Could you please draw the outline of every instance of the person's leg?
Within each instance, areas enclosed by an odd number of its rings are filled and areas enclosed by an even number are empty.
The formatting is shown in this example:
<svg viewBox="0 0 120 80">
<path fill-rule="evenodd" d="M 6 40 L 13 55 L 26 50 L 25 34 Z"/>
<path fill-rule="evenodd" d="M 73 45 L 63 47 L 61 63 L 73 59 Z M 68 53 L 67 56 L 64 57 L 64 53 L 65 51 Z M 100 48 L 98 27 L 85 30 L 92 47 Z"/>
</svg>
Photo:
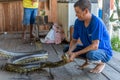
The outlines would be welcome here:
<svg viewBox="0 0 120 80">
<path fill-rule="evenodd" d="M 23 23 L 23 29 L 22 38 L 25 39 L 26 39 L 26 33 L 27 29 L 30 25 L 30 22 L 31 10 L 27 8 L 24 8 Z"/>
<path fill-rule="evenodd" d="M 102 61 L 98 63 L 97 63 L 96 67 L 91 70 L 90 71 L 90 72 L 97 73 L 103 72 L 101 71 L 104 69 L 105 65 L 105 63 L 109 61 L 110 59 L 108 55 L 107 57 L 107 53 L 103 50 L 99 49 L 97 50 L 89 51 L 86 55 L 87 59 L 94 61 Z"/>
<path fill-rule="evenodd" d="M 78 44 L 74 50 L 72 51 L 74 52 L 78 51 L 84 48 L 82 45 Z M 66 53 L 69 49 L 69 45 L 65 45 L 63 49 L 63 52 Z M 85 56 L 84 55 L 84 57 L 85 57 Z"/>
<path fill-rule="evenodd" d="M 30 24 L 30 39 L 34 38 L 33 34 L 32 36 L 33 25 L 34 24 Z"/>
<path fill-rule="evenodd" d="M 101 73 L 103 70 L 105 66 L 105 63 L 101 62 L 99 63 L 94 67 L 96 68 L 91 69 L 90 72 L 95 73 Z"/>
<path fill-rule="evenodd" d="M 63 53 L 66 53 L 69 49 L 69 45 L 65 45 L 63 49 Z"/>
<path fill-rule="evenodd" d="M 30 38 L 31 38 L 35 37 L 32 35 L 33 25 L 35 24 L 35 20 L 37 15 L 38 9 L 32 9 L 32 13 L 30 19 Z"/>
<path fill-rule="evenodd" d="M 85 61 L 81 66 L 80 64 L 79 69 L 83 69 L 86 68 L 89 64 L 87 57 L 86 59 L 86 54 L 83 54 L 76 57 L 76 58 L 85 60 Z M 84 47 L 81 45 L 77 45 L 76 49 L 72 52 L 76 52 L 85 48 L 86 47 Z"/>
<path fill-rule="evenodd" d="M 24 41 L 26 38 L 26 33 L 27 29 L 26 25 L 23 25 L 23 29 L 22 38 Z"/>
</svg>

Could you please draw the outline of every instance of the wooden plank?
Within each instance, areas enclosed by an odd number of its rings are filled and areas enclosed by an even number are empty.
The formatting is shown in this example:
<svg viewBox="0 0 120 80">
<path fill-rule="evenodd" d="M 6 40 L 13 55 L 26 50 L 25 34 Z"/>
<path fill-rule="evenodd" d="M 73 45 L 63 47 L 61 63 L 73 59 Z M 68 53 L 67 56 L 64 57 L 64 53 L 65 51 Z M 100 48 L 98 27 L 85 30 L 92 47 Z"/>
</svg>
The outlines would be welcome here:
<svg viewBox="0 0 120 80">
<path fill-rule="evenodd" d="M 14 2 L 10 2 L 0 3 L 0 7 L 1 13 L 0 11 L 1 16 L 0 14 L 1 17 L 0 22 L 0 32 L 4 32 L 5 31 L 9 32 L 14 31 L 18 31 L 18 28 L 20 32 L 22 29 L 22 22 L 23 10 L 22 1 L 16 1 Z"/>
<path fill-rule="evenodd" d="M 2 27 L 3 23 L 3 20 L 4 19 L 0 18 L 0 31 L 2 34 L 3 29 L 3 25 Z M 0 11 L 0 17 L 3 17 L 3 12 L 1 11 L 2 9 L 2 4 L 0 4 L 0 9 L 1 13 Z"/>
<path fill-rule="evenodd" d="M 1 43 L 0 48 L 5 50 L 9 50 L 9 47 L 8 46 L 10 42 L 10 40 L 6 38 L 2 38 L 4 39 L 1 41 L 0 40 Z"/>
<path fill-rule="evenodd" d="M 47 70 L 43 70 L 36 72 L 30 73 L 27 75 L 25 74 L 13 73 L 1 70 L 0 71 L 0 79 L 5 80 L 51 80 L 50 77 L 50 75 L 48 71 Z M 32 45 L 28 44 L 27 45 L 22 43 L 21 41 L 22 40 L 16 37 L 20 37 L 18 36 L 20 35 L 8 34 L 9 36 L 8 40 L 9 38 L 9 45 L 8 42 L 4 42 L 5 40 L 2 41 L 3 44 L 2 45 L 0 41 L 0 46 L 5 45 L 7 45 L 4 47 L 8 46 L 10 48 L 7 50 L 12 51 L 19 52 L 34 51 L 36 49 L 35 45 L 30 46 Z M 2 67 L 5 63 L 6 60 L 1 60 L 0 58 L 0 67 Z"/>
<path fill-rule="evenodd" d="M 112 67 L 114 69 L 120 73 L 120 61 L 113 57 L 108 63 L 108 65 Z"/>
<path fill-rule="evenodd" d="M 89 76 L 91 80 L 96 80 L 94 79 L 101 80 L 109 80 L 109 78 L 108 78 L 101 73 L 97 74 L 91 73 L 89 71 L 96 66 L 92 64 L 90 65 L 88 65 L 88 67 L 82 70 L 87 74 L 85 75 L 88 75 Z M 75 61 L 78 65 L 82 65 L 84 62 L 84 60 L 79 59 L 75 59 Z"/>
<path fill-rule="evenodd" d="M 17 74 L 17 73 L 9 73 L 10 72 L 0 71 L 0 78 L 1 80 L 16 80 L 20 78 L 26 79 L 24 77 L 20 76 L 20 74 Z M 20 76 L 20 77 L 19 76 Z"/>
<path fill-rule="evenodd" d="M 34 42 L 31 46 L 31 43 L 26 44 L 22 44 L 21 41 L 21 39 L 17 40 L 20 41 L 17 43 L 20 43 L 15 46 L 19 48 L 16 48 L 16 51 L 21 52 L 19 51 L 24 52 L 22 51 L 27 52 L 29 51 L 30 53 L 30 51 L 41 50 L 42 47 L 41 44 L 35 43 Z M 42 80 L 40 79 L 45 80 L 50 80 L 50 75 L 48 71 L 46 70 L 41 70 L 41 71 L 30 73 L 28 75 L 24 75 L 24 76 L 28 77 L 28 80 Z M 26 48 L 25 49 L 25 47 L 26 47 Z M 22 50 L 21 51 L 21 49 L 22 49 Z"/>
<path fill-rule="evenodd" d="M 64 66 L 59 67 L 50 69 L 48 68 L 42 71 L 32 73 L 27 75 L 23 74 L 9 73 L 11 72 L 1 71 L 0 69 L 0 78 L 3 80 L 15 80 L 19 79 L 32 80 L 52 80 L 52 79 L 56 80 L 60 79 L 58 80 L 97 80 L 95 79 L 100 80 L 119 80 L 120 78 L 120 72 L 117 70 L 120 70 L 119 59 L 114 56 L 113 59 L 111 59 L 110 63 L 109 61 L 102 73 L 98 74 L 89 73 L 88 70 L 91 70 L 89 69 L 95 66 L 93 65 L 87 67 L 90 67 L 83 70 L 80 70 L 76 69 L 76 65 L 79 65 L 83 63 L 83 61 L 78 59 L 75 60 L 75 62 L 73 62 Z M 19 34 L 20 35 L 15 34 L 17 35 L 11 34 L 7 34 L 7 36 L 8 36 L 6 40 L 4 39 L 2 35 L 0 35 L 0 48 L 7 49 L 5 50 L 19 52 L 21 51 L 22 52 L 32 51 L 36 49 L 35 44 L 31 45 L 32 44 L 23 44 L 21 39 L 20 38 L 21 35 Z M 51 61 L 56 62 L 54 61 L 59 61 L 61 58 L 62 53 L 63 55 L 62 49 L 63 49 L 62 45 L 57 45 L 43 44 L 43 49 L 47 50 L 49 52 L 49 56 L 48 60 Z M 5 62 L 5 60 L 0 59 L 0 68 Z"/>
<path fill-rule="evenodd" d="M 36 50 L 36 46 L 34 42 L 31 46 L 31 43 L 25 44 L 23 44 L 23 42 L 21 38 L 20 39 L 21 34 L 7 34 L 6 37 L 7 35 L 6 39 L 4 39 L 4 35 L 1 35 L 0 38 L 0 48 L 3 49 L 10 51 L 16 52 L 14 51 L 21 52 L 19 51 L 23 52 L 34 51 Z"/>
<path fill-rule="evenodd" d="M 36 48 L 36 50 L 42 50 L 43 49 L 42 45 L 43 44 L 39 42 L 35 42 Z"/>
<path fill-rule="evenodd" d="M 103 11 L 102 9 L 103 13 L 103 17 L 102 18 L 105 24 L 109 31 L 109 22 L 110 10 L 110 0 L 103 0 Z"/>
<path fill-rule="evenodd" d="M 13 52 L 15 47 L 14 45 L 16 44 L 14 44 L 15 40 L 13 42 L 13 39 L 10 39 L 8 38 L 13 36 L 9 34 L 6 34 L 6 39 L 5 37 L 4 42 L 5 50 Z"/>
<path fill-rule="evenodd" d="M 95 80 L 97 78 L 97 80 L 109 80 L 104 76 L 102 74 L 93 74 L 88 72 L 88 70 L 84 70 L 82 71 L 82 70 L 79 70 L 75 68 L 75 65 L 79 66 L 78 65 L 82 65 L 84 61 L 83 60 L 75 59 L 75 62 L 73 63 L 73 64 L 65 65 L 66 66 L 66 68 L 69 68 L 68 70 L 69 72 L 72 73 L 73 78 L 74 77 L 74 79 L 72 80 L 81 79 L 81 80 Z M 61 56 L 62 55 L 62 46 L 59 46 L 57 45 L 57 46 L 54 46 L 54 48 L 58 48 L 56 49 L 58 53 L 58 55 L 60 55 Z M 77 77 L 75 75 L 80 75 Z M 71 66 L 71 68 L 69 68 Z M 74 63 L 77 63 L 77 64 Z M 75 77 L 74 76 L 75 76 Z"/>
<path fill-rule="evenodd" d="M 51 9 L 50 7 L 51 11 L 51 16 L 52 22 L 56 22 L 57 20 L 57 0 L 50 0 L 52 1 L 51 4 Z M 54 15 L 54 16 L 53 17 L 53 15 Z"/>
<path fill-rule="evenodd" d="M 29 80 L 51 80 L 49 72 L 46 70 L 40 70 L 42 71 L 35 72 L 31 74 L 29 74 Z"/>
<path fill-rule="evenodd" d="M 94 74 L 90 74 L 89 72 L 88 75 L 90 75 L 91 79 L 95 79 L 95 76 L 98 77 L 97 80 L 108 80 L 109 78 L 110 80 L 119 80 L 120 79 L 120 77 L 116 77 L 120 75 L 120 73 L 117 71 L 120 70 L 120 67 L 119 67 L 120 65 L 119 64 L 115 64 L 120 62 L 115 59 L 114 57 L 110 62 L 108 63 L 109 65 L 106 65 L 105 69 L 103 71 L 102 73 L 99 74 L 96 74 L 94 75 Z M 112 72 L 112 73 L 109 73 Z M 109 65 L 111 65 L 109 66 Z M 91 76 L 91 75 L 93 75 Z M 80 62 L 80 61 L 79 61 Z M 100 78 L 100 79 L 99 79 Z"/>
<path fill-rule="evenodd" d="M 72 77 L 71 76 L 67 71 L 64 66 L 60 66 L 62 67 L 50 68 L 50 73 L 52 77 L 53 75 L 53 79 L 56 80 L 71 80 Z M 47 50 L 49 53 L 48 61 L 50 61 L 55 62 L 60 60 L 60 59 L 57 55 L 55 51 L 50 44 L 43 44 L 43 49 Z"/>
<path fill-rule="evenodd" d="M 79 70 L 75 67 L 77 67 L 77 64 L 75 62 L 71 62 L 71 63 L 65 65 L 66 70 L 67 70 L 72 77 L 72 80 L 91 80 L 86 74 L 86 73 L 81 70 Z M 54 47 L 59 57 L 61 57 L 63 54 L 63 46 L 61 45 L 54 45 Z"/>
<path fill-rule="evenodd" d="M 9 13 L 9 5 L 10 4 L 6 3 L 1 4 L 3 5 L 3 10 L 5 17 L 4 15 L 5 22 L 4 31 L 8 31 L 9 27 L 9 23 L 10 25 L 9 21 L 10 17 L 8 13 Z"/>
<path fill-rule="evenodd" d="M 45 11 L 47 11 L 48 19 L 49 22 L 57 22 L 57 0 L 49 0 L 49 3 L 48 2 L 47 5 L 49 4 L 49 8 L 50 9 Z M 54 15 L 54 16 L 53 17 L 53 15 Z"/>
<path fill-rule="evenodd" d="M 11 52 L 15 51 L 15 47 L 17 46 L 14 46 L 18 43 L 17 40 L 18 39 L 8 39 L 13 37 L 13 35 L 7 34 L 8 37 L 5 39 L 3 38 L 2 42 L 3 44 L 0 44 L 0 46 L 2 46 L 1 48 L 3 48 L 8 51 L 13 51 Z M 17 73 L 13 73 L 1 70 L 0 71 L 0 79 L 5 80 L 12 80 L 21 79 L 25 79 L 28 77 L 23 74 L 22 75 Z M 0 61 L 0 67 L 3 67 L 7 61 L 8 60 L 2 59 Z M 2 45 L 6 45 L 4 46 Z M 15 45 L 15 43 L 16 43 L 16 44 Z M 24 75 L 24 76 L 23 77 L 23 75 Z"/>
<path fill-rule="evenodd" d="M 3 34 L 0 34 L 0 48 L 2 48 L 3 44 L 2 46 L 3 42 L 4 36 Z"/>
<path fill-rule="evenodd" d="M 23 12 L 23 5 L 22 2 L 16 3 L 19 5 L 17 5 L 19 9 L 17 9 L 18 15 L 18 31 L 23 31 L 22 27 L 23 29 L 22 25 L 23 27 L 22 23 L 23 17 L 20 17 L 24 15 L 22 14 L 24 13 L 20 14 L 19 13 Z"/>
<path fill-rule="evenodd" d="M 110 66 L 106 64 L 106 66 L 102 73 L 98 74 L 88 73 L 89 72 L 85 73 L 90 76 L 92 80 L 97 78 L 97 80 L 119 80 L 120 78 L 120 77 L 116 77 L 120 75 L 120 73 Z M 86 67 L 86 70 L 91 70 L 89 69 L 94 68 L 94 65 L 90 65 L 89 67 L 91 67 L 87 69 Z M 75 61 L 79 64 L 80 64 L 80 61 Z"/>
<path fill-rule="evenodd" d="M 113 57 L 117 59 L 117 61 L 118 59 L 120 63 L 120 53 L 116 51 L 113 51 Z"/>
<path fill-rule="evenodd" d="M 120 73 L 118 72 L 114 69 L 108 65 L 107 64 L 104 70 L 103 69 L 103 74 L 109 78 L 111 80 L 120 80 L 120 75 L 119 77 Z"/>
</svg>

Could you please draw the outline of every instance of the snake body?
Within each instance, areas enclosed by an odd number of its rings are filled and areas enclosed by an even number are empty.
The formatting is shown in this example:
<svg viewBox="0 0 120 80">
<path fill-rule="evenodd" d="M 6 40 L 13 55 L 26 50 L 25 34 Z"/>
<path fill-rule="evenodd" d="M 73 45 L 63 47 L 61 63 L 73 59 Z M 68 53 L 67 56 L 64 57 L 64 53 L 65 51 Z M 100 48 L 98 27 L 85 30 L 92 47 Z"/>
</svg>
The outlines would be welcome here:
<svg viewBox="0 0 120 80">
<path fill-rule="evenodd" d="M 3 57 L 8 58 L 8 61 L 5 65 L 4 69 L 8 71 L 22 73 L 26 73 L 35 71 L 39 70 L 43 68 L 52 68 L 62 66 L 68 63 L 67 60 L 68 60 L 68 56 L 67 54 L 63 54 L 62 56 L 62 60 L 55 62 L 46 61 L 46 60 L 48 57 L 48 52 L 44 50 L 36 51 L 28 53 L 30 54 L 21 53 L 17 53 L 5 51 L 0 49 L 0 56 Z"/>
</svg>

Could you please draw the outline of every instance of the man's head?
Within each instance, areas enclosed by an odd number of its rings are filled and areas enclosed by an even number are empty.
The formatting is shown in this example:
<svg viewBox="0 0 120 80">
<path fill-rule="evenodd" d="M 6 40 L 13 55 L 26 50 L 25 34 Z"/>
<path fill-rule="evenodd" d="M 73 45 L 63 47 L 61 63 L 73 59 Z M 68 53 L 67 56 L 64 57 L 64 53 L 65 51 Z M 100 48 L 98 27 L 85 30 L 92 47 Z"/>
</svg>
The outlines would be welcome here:
<svg viewBox="0 0 120 80">
<path fill-rule="evenodd" d="M 79 0 L 74 4 L 75 12 L 76 12 L 76 16 L 81 20 L 85 20 L 87 17 L 89 13 L 90 15 L 91 9 L 91 4 L 89 0 Z"/>
</svg>

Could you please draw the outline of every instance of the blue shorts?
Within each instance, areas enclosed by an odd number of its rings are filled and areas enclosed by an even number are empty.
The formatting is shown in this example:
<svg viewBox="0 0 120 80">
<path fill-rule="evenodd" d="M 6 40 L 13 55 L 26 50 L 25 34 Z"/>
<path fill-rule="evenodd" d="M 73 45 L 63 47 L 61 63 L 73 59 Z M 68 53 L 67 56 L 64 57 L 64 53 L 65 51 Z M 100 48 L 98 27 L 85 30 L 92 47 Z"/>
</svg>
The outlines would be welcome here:
<svg viewBox="0 0 120 80">
<path fill-rule="evenodd" d="M 90 60 L 96 61 L 100 60 L 105 63 L 109 61 L 111 57 L 107 55 L 107 53 L 103 50 L 101 49 L 97 49 L 99 50 L 92 50 L 88 52 L 85 54 L 79 55 L 79 57 L 85 58 L 86 60 L 86 58 Z M 84 47 L 81 45 L 77 45 L 75 49 L 74 48 L 73 52 L 76 52 L 85 48 L 86 47 Z M 68 51 L 69 47 L 69 45 L 65 46 L 65 48 L 63 50 L 64 53 Z"/>
<path fill-rule="evenodd" d="M 35 9 L 29 8 L 24 8 L 23 23 L 23 25 L 28 25 L 36 23 L 35 22 L 36 17 L 37 15 L 38 9 L 36 7 Z"/>
</svg>

